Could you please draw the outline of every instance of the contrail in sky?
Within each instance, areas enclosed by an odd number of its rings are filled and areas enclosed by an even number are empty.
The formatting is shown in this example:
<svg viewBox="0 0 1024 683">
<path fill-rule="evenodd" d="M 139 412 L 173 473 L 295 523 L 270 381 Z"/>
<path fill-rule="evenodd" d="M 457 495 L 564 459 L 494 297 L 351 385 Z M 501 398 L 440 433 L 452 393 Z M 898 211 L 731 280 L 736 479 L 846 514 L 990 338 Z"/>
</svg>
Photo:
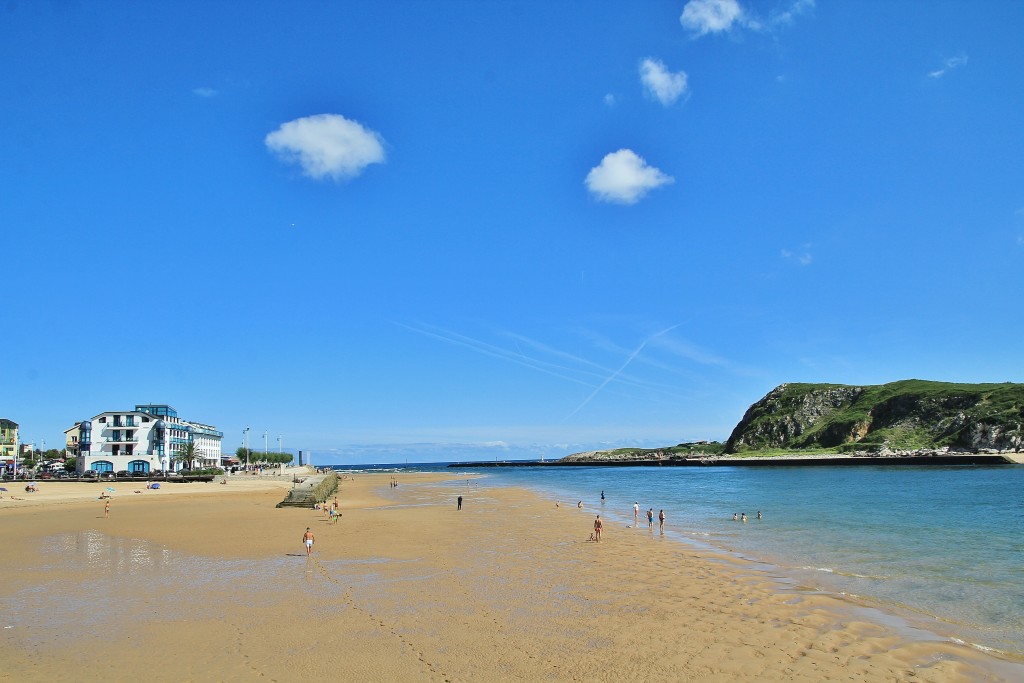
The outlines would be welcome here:
<svg viewBox="0 0 1024 683">
<path fill-rule="evenodd" d="M 576 370 L 555 364 L 525 356 L 517 347 L 518 354 L 463 335 L 438 328 L 416 327 L 396 321 L 391 321 L 396 325 L 417 333 L 440 340 L 447 343 L 470 349 L 478 353 L 522 365 L 547 374 L 572 382 L 592 386 L 592 383 L 572 376 L 566 373 L 574 372 L 583 374 L 596 375 L 592 370 Z"/>
<path fill-rule="evenodd" d="M 641 352 L 650 341 L 680 326 L 683 323 L 678 323 L 665 329 L 655 333 L 644 339 L 641 343 L 627 358 L 624 363 L 607 378 L 577 407 L 562 420 L 564 421 L 572 417 L 584 407 L 607 385 L 622 373 L 626 368 Z"/>
</svg>

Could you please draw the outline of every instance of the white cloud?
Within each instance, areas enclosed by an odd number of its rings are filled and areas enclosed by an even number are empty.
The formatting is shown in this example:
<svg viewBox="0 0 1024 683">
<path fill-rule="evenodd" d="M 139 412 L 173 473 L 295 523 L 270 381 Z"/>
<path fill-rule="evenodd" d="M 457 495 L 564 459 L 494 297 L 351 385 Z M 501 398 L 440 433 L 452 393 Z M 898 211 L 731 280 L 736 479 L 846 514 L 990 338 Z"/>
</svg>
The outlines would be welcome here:
<svg viewBox="0 0 1024 683">
<path fill-rule="evenodd" d="M 199 97 L 208 98 L 216 96 L 218 94 L 216 90 L 212 88 L 208 87 L 201 87 L 195 88 L 192 92 Z"/>
<path fill-rule="evenodd" d="M 810 251 L 811 245 L 806 243 L 796 250 L 782 249 L 781 252 L 782 257 L 788 260 L 794 261 L 802 266 L 809 266 L 813 261 L 813 257 Z"/>
<path fill-rule="evenodd" d="M 384 163 L 385 155 L 381 137 L 375 132 L 364 127 L 357 122 L 336 114 L 320 114 L 289 121 L 265 137 L 265 145 L 286 162 L 300 165 L 305 175 L 318 180 L 329 177 L 335 180 L 357 177 L 369 164 Z"/>
<path fill-rule="evenodd" d="M 609 93 L 604 96 L 603 101 L 605 105 L 610 107 L 616 105 L 616 99 L 613 93 Z"/>
<path fill-rule="evenodd" d="M 645 160 L 629 149 L 621 149 L 604 157 L 599 165 L 590 170 L 585 181 L 588 190 L 600 200 L 614 203 L 631 204 L 635 203 L 649 191 L 663 185 L 673 183 L 674 179 L 654 167 L 648 165 Z"/>
<path fill-rule="evenodd" d="M 796 17 L 816 7 L 815 0 L 795 0 L 787 9 L 776 12 L 772 15 L 771 22 L 774 25 L 787 25 L 792 23 L 795 17 Z"/>
<path fill-rule="evenodd" d="M 661 61 L 648 58 L 642 62 L 639 69 L 642 82 L 648 93 L 654 97 L 665 106 L 670 105 L 687 92 L 687 74 L 683 71 L 671 73 Z"/>
<path fill-rule="evenodd" d="M 690 0 L 684 7 L 680 20 L 684 28 L 699 36 L 705 35 L 709 33 L 718 33 L 730 30 L 735 23 L 743 21 L 744 11 L 736 0 Z"/>
<path fill-rule="evenodd" d="M 816 0 L 792 0 L 783 7 L 772 10 L 766 19 L 762 20 L 753 15 L 736 0 L 690 0 L 684 7 L 680 20 L 681 24 L 696 37 L 714 33 L 727 32 L 737 27 L 759 32 L 765 31 L 771 33 L 778 29 L 792 25 L 796 17 L 808 13 L 816 7 Z"/>
<path fill-rule="evenodd" d="M 963 54 L 944 60 L 942 68 L 928 73 L 929 78 L 937 79 L 943 77 L 947 72 L 965 65 L 968 63 L 968 56 Z"/>
</svg>

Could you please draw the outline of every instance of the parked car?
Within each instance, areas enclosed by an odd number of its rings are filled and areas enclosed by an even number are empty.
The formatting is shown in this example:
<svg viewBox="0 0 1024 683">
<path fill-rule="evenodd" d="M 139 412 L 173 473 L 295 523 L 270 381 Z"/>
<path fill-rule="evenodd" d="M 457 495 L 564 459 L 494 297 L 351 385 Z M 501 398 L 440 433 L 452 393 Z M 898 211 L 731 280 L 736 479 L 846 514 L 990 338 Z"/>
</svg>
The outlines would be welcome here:
<svg viewBox="0 0 1024 683">
<path fill-rule="evenodd" d="M 112 472 L 109 471 L 105 472 L 99 473 L 99 479 L 104 480 L 112 480 L 116 479 L 116 475 Z"/>
<path fill-rule="evenodd" d="M 85 478 L 97 478 L 99 473 L 94 470 L 87 470 L 80 475 Z"/>
</svg>

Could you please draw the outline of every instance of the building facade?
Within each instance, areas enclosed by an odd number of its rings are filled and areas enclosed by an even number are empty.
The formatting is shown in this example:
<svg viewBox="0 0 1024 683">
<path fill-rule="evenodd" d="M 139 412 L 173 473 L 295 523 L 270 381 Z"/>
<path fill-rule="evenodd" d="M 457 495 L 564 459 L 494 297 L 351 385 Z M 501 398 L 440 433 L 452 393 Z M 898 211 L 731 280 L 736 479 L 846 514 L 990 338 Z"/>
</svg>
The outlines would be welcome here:
<svg viewBox="0 0 1024 683">
<path fill-rule="evenodd" d="M 77 457 L 79 453 L 80 424 L 76 424 L 65 431 L 65 457 Z"/>
<path fill-rule="evenodd" d="M 77 472 L 93 471 L 125 471 L 142 474 L 157 470 L 181 470 L 185 464 L 174 461 L 173 456 L 189 443 L 195 444 L 197 465 L 216 466 L 220 460 L 220 445 L 223 435 L 212 426 L 179 418 L 175 409 L 165 404 L 138 404 L 134 410 L 105 412 L 78 424 L 78 455 L 76 466 Z"/>
<path fill-rule="evenodd" d="M 19 425 L 11 420 L 0 418 L 0 471 L 7 469 L 13 469 L 17 452 L 19 437 L 18 433 Z"/>
</svg>

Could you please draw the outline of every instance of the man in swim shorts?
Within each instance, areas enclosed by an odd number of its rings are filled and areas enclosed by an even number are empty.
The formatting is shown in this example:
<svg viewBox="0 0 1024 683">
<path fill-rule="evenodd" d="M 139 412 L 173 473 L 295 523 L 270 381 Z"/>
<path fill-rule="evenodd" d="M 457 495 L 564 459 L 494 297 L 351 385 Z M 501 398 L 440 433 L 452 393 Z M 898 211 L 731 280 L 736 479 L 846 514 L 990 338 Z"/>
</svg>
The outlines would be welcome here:
<svg viewBox="0 0 1024 683">
<path fill-rule="evenodd" d="M 594 540 L 598 542 L 601 541 L 602 533 L 603 523 L 599 515 L 597 515 L 594 524 Z"/>
<path fill-rule="evenodd" d="M 311 555 L 312 548 L 314 543 L 314 534 L 308 526 L 303 536 L 302 540 L 306 547 L 307 557 Z"/>
</svg>

